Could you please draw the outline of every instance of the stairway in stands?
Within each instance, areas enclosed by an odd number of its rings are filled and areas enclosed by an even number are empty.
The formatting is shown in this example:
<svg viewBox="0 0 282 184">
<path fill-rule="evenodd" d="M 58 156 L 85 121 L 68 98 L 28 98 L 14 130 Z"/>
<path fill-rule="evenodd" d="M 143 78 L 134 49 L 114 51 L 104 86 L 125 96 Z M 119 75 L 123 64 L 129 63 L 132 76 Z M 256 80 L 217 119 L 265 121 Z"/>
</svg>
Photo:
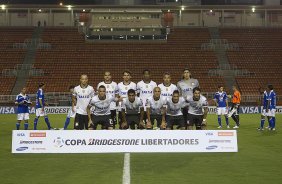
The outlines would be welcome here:
<svg viewBox="0 0 282 184">
<path fill-rule="evenodd" d="M 38 41 L 35 41 L 40 39 L 43 29 L 42 27 L 37 27 L 34 31 L 32 35 L 31 42 L 28 47 L 25 56 L 24 61 L 22 65 L 22 67 L 18 68 L 17 72 L 17 76 L 16 81 L 11 94 L 14 95 L 18 94 L 25 85 L 26 87 L 26 82 L 28 81 L 29 75 L 29 71 L 32 67 L 35 61 L 36 52 L 38 44 Z M 31 67 L 28 67 L 29 66 Z"/>
</svg>

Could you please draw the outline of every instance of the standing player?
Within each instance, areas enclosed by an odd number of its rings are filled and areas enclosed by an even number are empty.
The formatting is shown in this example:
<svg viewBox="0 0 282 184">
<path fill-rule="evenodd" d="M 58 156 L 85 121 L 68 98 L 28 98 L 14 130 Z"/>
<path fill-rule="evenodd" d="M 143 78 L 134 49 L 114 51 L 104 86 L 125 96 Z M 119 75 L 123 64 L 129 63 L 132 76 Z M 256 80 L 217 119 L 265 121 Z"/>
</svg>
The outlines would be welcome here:
<svg viewBox="0 0 282 184">
<path fill-rule="evenodd" d="M 227 128 L 231 128 L 229 127 L 228 112 L 228 101 L 226 92 L 224 92 L 224 87 L 220 85 L 219 88 L 218 86 L 219 91 L 215 93 L 214 98 L 215 104 L 216 102 L 217 109 L 218 121 L 219 127 L 217 128 L 222 128 L 221 119 L 221 115 L 224 115 L 225 117 Z"/>
<path fill-rule="evenodd" d="M 187 120 L 188 128 L 189 130 L 193 130 L 193 126 L 195 125 L 196 126 L 196 130 L 201 130 L 201 129 L 205 130 L 207 125 L 206 118 L 207 118 L 208 110 L 208 103 L 206 97 L 205 98 L 202 94 L 201 96 L 201 90 L 199 87 L 195 87 L 193 90 L 193 96 L 188 96 L 187 98 L 187 102 L 189 106 L 188 111 L 188 122 Z M 204 108 L 204 112 L 203 110 Z"/>
<path fill-rule="evenodd" d="M 110 72 L 108 71 L 107 70 L 104 74 L 104 81 L 99 83 L 97 87 L 98 90 L 101 85 L 105 86 L 106 88 L 106 93 L 112 96 L 113 97 L 117 97 L 118 95 L 118 90 L 117 83 L 113 81 L 112 82 L 112 77 Z M 116 120 L 117 120 L 116 115 L 116 102 L 112 102 L 110 106 L 111 118 L 113 121 L 113 127 L 115 130 Z"/>
<path fill-rule="evenodd" d="M 153 91 L 153 96 L 149 97 L 146 102 L 146 106 L 147 120 L 148 118 L 147 125 L 147 129 L 152 129 L 153 127 L 154 121 L 155 119 L 157 123 L 157 127 L 161 129 L 165 129 L 165 124 L 166 124 L 165 120 L 166 108 L 166 98 L 160 96 L 161 92 L 160 87 L 155 87 Z"/>
<path fill-rule="evenodd" d="M 163 76 L 163 83 L 159 84 L 158 87 L 160 87 L 161 91 L 161 96 L 166 98 L 167 99 L 169 97 L 171 97 L 174 91 L 178 89 L 177 88 L 176 85 L 172 84 L 171 81 L 171 77 L 170 73 L 165 73 Z"/>
<path fill-rule="evenodd" d="M 34 130 L 37 130 L 37 125 L 38 121 L 41 116 L 44 116 L 45 122 L 46 123 L 49 130 L 51 129 L 51 126 L 46 112 L 45 111 L 45 106 L 49 106 L 48 105 L 45 101 L 45 98 L 43 89 L 45 88 L 45 84 L 44 83 L 40 83 L 39 86 L 39 88 L 36 95 L 36 118 L 34 120 Z"/>
<path fill-rule="evenodd" d="M 89 114 L 87 110 L 88 105 L 91 99 L 94 95 L 94 89 L 92 86 L 88 85 L 88 76 L 84 74 L 80 76 L 80 85 L 76 86 L 74 89 L 74 91 L 72 99 L 72 107 L 73 111 L 76 111 L 75 121 L 74 125 L 74 129 L 80 130 L 87 129 L 88 129 L 88 125 L 89 119 L 88 120 Z"/>
<path fill-rule="evenodd" d="M 263 107 L 261 119 L 261 124 L 258 130 L 263 130 L 265 119 L 266 116 L 268 118 L 269 126 L 269 130 L 275 130 L 275 125 L 276 121 L 275 117 L 276 107 L 276 94 L 273 89 L 273 85 L 268 85 L 267 89 L 264 93 L 263 98 Z"/>
<path fill-rule="evenodd" d="M 143 129 L 144 127 L 143 119 L 144 117 L 144 109 L 142 101 L 139 97 L 136 96 L 136 94 L 135 90 L 131 89 L 129 90 L 128 91 L 128 98 L 124 98 L 122 104 L 122 121 L 121 128 L 124 129 L 130 128 L 131 129 L 135 129 L 135 126 L 136 124 L 139 129 Z"/>
<path fill-rule="evenodd" d="M 169 97 L 167 100 L 167 112 L 166 123 L 167 121 L 166 129 L 169 130 L 173 129 L 173 125 L 178 125 L 180 129 L 185 130 L 186 125 L 185 124 L 182 111 L 182 108 L 184 108 L 186 104 L 184 98 L 179 96 L 181 95 L 180 94 L 178 90 L 175 90 L 173 93 L 172 97 Z"/>
<path fill-rule="evenodd" d="M 153 81 L 151 79 L 151 75 L 149 70 L 147 69 L 146 68 L 143 72 L 143 80 L 137 83 L 137 94 L 141 99 L 144 106 L 144 111 L 146 111 L 146 102 L 147 98 L 151 97 L 153 95 L 153 91 L 156 86 L 157 88 L 157 84 Z M 145 122 L 146 120 L 146 115 L 144 118 Z"/>
<path fill-rule="evenodd" d="M 123 73 L 123 81 L 119 83 L 118 84 L 118 93 L 119 97 L 126 98 L 127 98 L 127 96 L 128 90 L 133 89 L 135 92 L 136 88 L 136 84 L 135 83 L 131 81 L 131 72 L 129 70 L 125 70 Z M 119 129 L 123 129 L 121 127 L 121 121 L 120 121 L 121 117 L 121 112 L 122 104 L 120 101 L 118 104 L 118 111 L 119 113 L 117 114 L 120 118 L 116 118 L 119 120 Z"/>
<path fill-rule="evenodd" d="M 28 106 L 32 104 L 31 103 L 29 96 L 26 93 L 27 90 L 26 87 L 23 87 L 21 91 L 21 93 L 16 96 L 15 104 L 18 105 L 17 114 L 17 118 L 18 122 L 16 124 L 16 129 L 18 130 L 20 129 L 20 125 L 21 121 L 24 121 L 24 129 L 26 130 L 28 129 L 29 111 Z"/>
<path fill-rule="evenodd" d="M 100 85 L 98 89 L 98 95 L 96 95 L 91 99 L 87 109 L 88 111 L 88 115 L 90 127 L 95 130 L 97 129 L 98 124 L 102 124 L 102 128 L 109 129 L 109 130 L 113 129 L 113 120 L 111 116 L 111 110 L 110 110 L 112 102 L 116 102 L 118 100 L 111 94 L 106 94 L 106 88 L 104 85 Z M 91 115 L 90 117 L 90 108 L 94 106 L 92 114 Z"/>
<path fill-rule="evenodd" d="M 184 99 L 186 99 L 193 96 L 193 90 L 195 87 L 199 87 L 199 83 L 197 79 L 191 78 L 191 73 L 188 68 L 185 68 L 183 71 L 183 73 L 182 80 L 177 83 L 177 87 L 181 95 Z M 182 110 L 185 123 L 186 125 L 187 120 L 188 110 L 188 106 L 187 106 Z"/>
<path fill-rule="evenodd" d="M 70 122 L 70 118 L 75 118 L 76 112 L 72 110 L 76 110 L 76 108 L 73 109 L 72 106 L 72 104 L 70 104 L 71 107 L 68 112 L 67 116 L 64 126 L 64 128 L 62 129 L 66 130 Z M 76 86 L 72 85 L 69 87 L 69 91 L 72 96 L 74 92 L 74 87 Z M 72 98 L 69 99 L 70 103 L 72 103 Z"/>
<path fill-rule="evenodd" d="M 241 94 L 236 86 L 233 86 L 232 88 L 234 92 L 233 94 L 232 101 L 232 106 L 231 110 L 228 115 L 228 117 L 232 117 L 232 118 L 235 122 L 236 124 L 237 125 L 232 128 L 237 129 L 238 129 L 240 125 L 239 118 L 239 111 L 241 99 Z"/>
</svg>

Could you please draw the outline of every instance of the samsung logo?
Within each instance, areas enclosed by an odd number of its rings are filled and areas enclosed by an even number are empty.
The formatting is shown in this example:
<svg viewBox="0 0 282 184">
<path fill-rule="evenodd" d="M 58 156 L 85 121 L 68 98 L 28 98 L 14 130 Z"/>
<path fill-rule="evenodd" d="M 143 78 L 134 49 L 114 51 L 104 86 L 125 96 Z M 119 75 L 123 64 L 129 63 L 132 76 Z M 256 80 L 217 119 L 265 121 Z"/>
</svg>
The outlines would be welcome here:
<svg viewBox="0 0 282 184">
<path fill-rule="evenodd" d="M 214 145 L 206 147 L 206 150 L 210 150 L 215 149 L 219 146 Z"/>
<path fill-rule="evenodd" d="M 17 151 L 24 151 L 28 149 L 28 147 L 20 147 L 15 150 Z"/>
</svg>

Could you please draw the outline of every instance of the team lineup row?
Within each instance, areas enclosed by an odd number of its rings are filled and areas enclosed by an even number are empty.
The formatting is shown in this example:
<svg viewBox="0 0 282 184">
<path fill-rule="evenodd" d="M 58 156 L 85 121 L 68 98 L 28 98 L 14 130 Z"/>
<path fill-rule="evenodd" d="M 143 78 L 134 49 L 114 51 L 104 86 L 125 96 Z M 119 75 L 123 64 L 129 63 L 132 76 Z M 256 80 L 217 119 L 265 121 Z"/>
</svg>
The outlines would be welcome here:
<svg viewBox="0 0 282 184">
<path fill-rule="evenodd" d="M 201 95 L 198 80 L 192 78 L 189 70 L 184 68 L 183 75 L 183 79 L 177 83 L 177 86 L 170 83 L 170 74 L 164 73 L 164 83 L 158 85 L 150 79 L 150 70 L 144 70 L 143 75 L 143 80 L 137 83 L 131 82 L 131 74 L 128 70 L 123 72 L 123 81 L 118 84 L 112 81 L 110 72 L 104 72 L 104 81 L 98 84 L 96 96 L 92 86 L 88 85 L 88 77 L 85 75 L 81 75 L 79 86 L 69 88 L 72 94 L 72 108 L 66 119 L 64 130 L 68 126 L 71 117 L 75 117 L 74 129 L 97 129 L 97 125 L 101 124 L 103 129 L 114 129 L 118 121 L 120 130 L 129 128 L 133 129 L 138 128 L 142 129 L 144 128 L 151 129 L 155 121 L 159 129 L 172 129 L 173 125 L 177 125 L 181 129 L 193 129 L 193 125 L 198 129 L 205 129 L 206 125 L 207 107 L 208 103 L 205 97 Z M 238 111 L 240 103 L 240 93 L 235 86 L 233 88 L 234 92 L 232 102 L 232 108 L 229 114 L 228 109 L 227 94 L 223 91 L 223 87 L 219 85 L 219 90 L 214 97 L 217 107 L 218 120 L 219 126 L 218 128 L 222 128 L 221 121 L 221 115 L 225 115 L 226 119 L 227 128 L 229 128 L 228 117 L 232 117 L 236 124 L 235 128 L 239 128 L 239 116 Z M 44 116 L 48 129 L 52 129 L 47 115 L 44 110 L 45 103 L 43 89 L 45 84 L 41 83 L 39 87 L 36 100 L 36 117 L 34 121 L 34 129 L 37 129 L 37 123 L 40 116 Z M 20 101 L 29 101 L 23 98 L 27 96 L 19 94 L 16 101 L 19 105 L 18 109 L 28 106 L 31 103 L 26 103 L 20 104 Z M 20 125 L 20 121 L 28 119 L 28 113 L 18 111 L 18 118 L 17 129 Z M 28 125 L 26 120 L 25 129 Z"/>
</svg>

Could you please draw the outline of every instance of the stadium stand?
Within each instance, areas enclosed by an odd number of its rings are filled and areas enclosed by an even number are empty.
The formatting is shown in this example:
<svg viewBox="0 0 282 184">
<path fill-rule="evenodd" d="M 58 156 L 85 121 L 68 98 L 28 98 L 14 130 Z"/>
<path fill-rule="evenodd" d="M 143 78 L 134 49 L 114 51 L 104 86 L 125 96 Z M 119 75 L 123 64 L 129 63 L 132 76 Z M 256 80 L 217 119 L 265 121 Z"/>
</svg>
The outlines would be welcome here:
<svg viewBox="0 0 282 184">
<path fill-rule="evenodd" d="M 159 83 L 162 82 L 162 74 L 165 72 L 171 72 L 174 84 L 180 79 L 183 68 L 187 67 L 191 70 L 194 77 L 199 79 L 203 91 L 211 92 L 217 89 L 218 82 L 225 83 L 221 77 L 208 77 L 208 70 L 211 68 L 216 68 L 218 64 L 215 56 L 212 51 L 201 51 L 201 43 L 208 42 L 210 38 L 208 30 L 203 28 L 191 29 L 175 28 L 169 37 L 167 43 L 161 43 L 152 41 L 140 42 L 128 42 L 124 43 L 120 42 L 104 43 L 85 43 L 83 36 L 78 33 L 77 29 L 73 28 L 46 28 L 43 33 L 42 40 L 52 45 L 52 50 L 40 50 L 37 54 L 35 68 L 39 68 L 44 70 L 46 76 L 42 77 L 31 77 L 28 82 L 28 86 L 33 92 L 37 87 L 38 81 L 47 82 L 46 91 L 66 91 L 69 85 L 78 83 L 80 74 L 85 73 L 89 75 L 90 84 L 96 87 L 97 83 L 103 79 L 103 73 L 106 69 L 112 72 L 113 78 L 117 82 L 122 80 L 122 72 L 125 68 L 131 70 L 133 74 L 133 81 L 140 81 L 143 69 L 148 68 L 152 70 L 154 80 Z"/>
<path fill-rule="evenodd" d="M 228 51 L 228 58 L 230 63 L 236 65 L 240 69 L 245 69 L 249 70 L 253 74 L 249 77 L 236 77 L 236 80 L 241 89 L 244 94 L 258 94 L 258 87 L 264 87 L 270 83 L 274 85 L 276 90 L 277 94 L 281 94 L 282 90 L 281 84 L 282 82 L 282 77 L 281 73 L 282 67 L 281 62 L 281 51 L 282 47 L 281 43 L 282 39 L 282 29 L 276 28 L 221 28 L 220 31 L 221 37 L 228 40 L 230 42 L 239 43 L 239 51 Z"/>
<path fill-rule="evenodd" d="M 32 38 L 31 37 L 32 33 L 34 29 L 35 28 L 29 27 L 1 27 L 0 30 L 0 56 L 1 54 L 0 61 L 1 65 L 0 66 L 0 70 L 2 75 L 0 77 L 1 86 L 0 90 L 0 94 L 4 95 L 8 95 L 10 94 L 16 80 L 16 76 L 11 76 L 7 73 L 5 73 L 5 70 L 13 69 L 15 68 L 17 64 L 22 64 L 25 56 L 26 50 L 22 48 L 18 48 L 13 45 L 16 43 L 24 43 L 26 39 Z"/>
</svg>

